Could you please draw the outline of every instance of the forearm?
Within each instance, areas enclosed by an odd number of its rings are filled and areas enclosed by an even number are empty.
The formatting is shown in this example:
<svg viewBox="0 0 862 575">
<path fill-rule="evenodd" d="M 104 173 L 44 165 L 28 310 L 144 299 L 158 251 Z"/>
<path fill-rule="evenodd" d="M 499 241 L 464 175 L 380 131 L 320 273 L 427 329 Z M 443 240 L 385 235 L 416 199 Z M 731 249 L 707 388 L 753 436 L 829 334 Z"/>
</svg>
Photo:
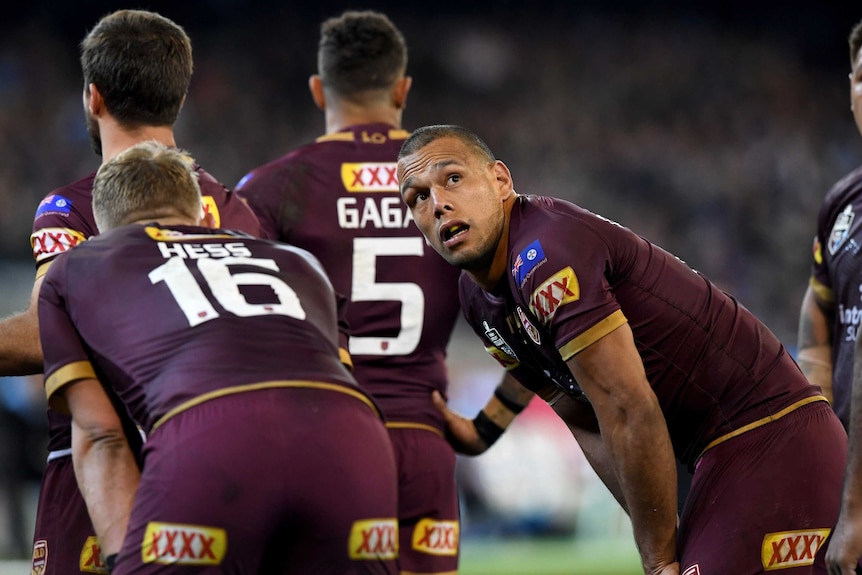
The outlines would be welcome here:
<svg viewBox="0 0 862 575">
<path fill-rule="evenodd" d="M 566 425 L 578 443 L 588 462 L 601 480 L 624 510 L 628 513 L 628 509 L 616 471 L 615 466 L 605 446 L 593 411 L 589 404 L 577 401 L 565 394 L 552 404 L 552 408 Z"/>
<path fill-rule="evenodd" d="M 86 503 L 89 514 L 105 556 L 119 552 L 125 535 L 134 498 L 140 479 L 140 473 L 122 430 L 103 432 L 82 429 L 73 423 L 72 431 L 74 468 L 80 490 Z"/>
<path fill-rule="evenodd" d="M 32 307 L 27 310 L 13 315 L 0 320 L 0 376 L 29 375 L 41 373 L 43 369 L 43 360 L 41 344 L 39 339 L 38 316 Z"/>
<path fill-rule="evenodd" d="M 831 340 L 832 318 L 834 311 L 834 304 L 819 297 L 813 287 L 809 286 L 804 297 L 800 312 L 797 343 L 797 361 L 803 373 L 810 382 L 821 387 L 825 396 L 832 401 L 832 344 Z"/>
<path fill-rule="evenodd" d="M 635 538 L 646 574 L 651 573 L 676 560 L 677 496 L 676 467 L 672 447 L 663 417 L 656 403 L 648 409 L 639 409 L 637 413 L 620 413 L 619 417 L 605 426 L 602 434 L 610 458 L 615 464 L 615 471 L 632 523 Z"/>
</svg>

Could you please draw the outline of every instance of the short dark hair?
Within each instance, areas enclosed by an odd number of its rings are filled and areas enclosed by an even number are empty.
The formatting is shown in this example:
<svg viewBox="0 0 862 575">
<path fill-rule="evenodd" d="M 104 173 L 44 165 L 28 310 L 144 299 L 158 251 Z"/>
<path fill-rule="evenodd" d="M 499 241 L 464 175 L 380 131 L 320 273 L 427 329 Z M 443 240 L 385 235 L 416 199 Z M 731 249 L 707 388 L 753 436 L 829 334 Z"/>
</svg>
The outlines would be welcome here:
<svg viewBox="0 0 862 575">
<path fill-rule="evenodd" d="M 142 219 L 181 216 L 189 218 L 197 222 L 201 214 L 201 194 L 194 161 L 185 151 L 169 147 L 155 141 L 144 141 L 125 150 L 99 168 L 94 179 L 92 199 L 94 217 L 101 232 Z"/>
<path fill-rule="evenodd" d="M 191 42 L 184 29 L 172 21 L 156 13 L 142 10 L 120 10 L 103 17 L 82 41 L 80 59 L 85 85 L 94 84 L 102 95 L 107 109 L 118 122 L 127 127 L 135 127 L 143 125 L 170 126 L 176 121 L 184 98 L 187 93 L 193 70 Z"/>
<path fill-rule="evenodd" d="M 862 19 L 853 28 L 849 37 L 851 67 L 855 64 L 856 60 L 859 55 L 860 49 L 862 49 Z"/>
<path fill-rule="evenodd" d="M 337 17 L 330 18 L 321 23 L 318 56 L 318 71 L 325 89 L 332 91 L 340 97 L 350 99 L 359 96 L 364 92 L 389 88 L 405 73 L 407 62 L 407 48 L 403 35 L 387 16 L 379 12 L 367 10 L 363 11 L 347 11 Z"/>
<path fill-rule="evenodd" d="M 457 125 L 430 125 L 419 128 L 412 132 L 402 145 L 398 156 L 399 160 L 418 151 L 437 139 L 449 137 L 457 138 L 491 162 L 495 162 L 496 158 L 489 146 L 476 134 L 468 129 Z"/>
</svg>

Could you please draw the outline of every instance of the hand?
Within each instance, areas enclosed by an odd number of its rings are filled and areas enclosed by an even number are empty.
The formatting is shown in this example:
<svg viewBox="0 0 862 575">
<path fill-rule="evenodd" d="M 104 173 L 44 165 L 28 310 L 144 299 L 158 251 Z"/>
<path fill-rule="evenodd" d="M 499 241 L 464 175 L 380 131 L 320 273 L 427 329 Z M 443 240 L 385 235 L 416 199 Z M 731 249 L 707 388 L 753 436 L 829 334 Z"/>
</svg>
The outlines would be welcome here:
<svg viewBox="0 0 862 575">
<path fill-rule="evenodd" d="M 665 566 L 657 571 L 653 571 L 653 575 L 680 575 L 680 564 L 677 562 L 675 562 Z"/>
<path fill-rule="evenodd" d="M 488 449 L 488 445 L 480 438 L 472 421 L 458 414 L 450 409 L 440 393 L 435 390 L 432 394 L 432 402 L 444 417 L 446 438 L 452 446 L 456 452 L 467 455 L 479 455 Z"/>
<path fill-rule="evenodd" d="M 862 517 L 856 520 L 848 518 L 843 511 L 828 543 L 826 561 L 829 575 L 854 575 L 859 558 L 862 553 Z"/>
</svg>

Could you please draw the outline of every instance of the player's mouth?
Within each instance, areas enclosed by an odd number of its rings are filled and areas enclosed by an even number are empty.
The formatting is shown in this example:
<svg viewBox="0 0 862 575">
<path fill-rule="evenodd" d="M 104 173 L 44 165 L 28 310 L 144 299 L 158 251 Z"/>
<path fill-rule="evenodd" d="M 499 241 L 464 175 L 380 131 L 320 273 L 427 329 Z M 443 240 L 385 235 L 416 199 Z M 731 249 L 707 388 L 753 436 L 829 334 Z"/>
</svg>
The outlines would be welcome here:
<svg viewBox="0 0 862 575">
<path fill-rule="evenodd" d="M 462 222 L 453 222 L 455 221 L 444 224 L 440 229 L 440 237 L 445 247 L 452 247 L 464 239 L 469 230 L 469 226 Z"/>
</svg>

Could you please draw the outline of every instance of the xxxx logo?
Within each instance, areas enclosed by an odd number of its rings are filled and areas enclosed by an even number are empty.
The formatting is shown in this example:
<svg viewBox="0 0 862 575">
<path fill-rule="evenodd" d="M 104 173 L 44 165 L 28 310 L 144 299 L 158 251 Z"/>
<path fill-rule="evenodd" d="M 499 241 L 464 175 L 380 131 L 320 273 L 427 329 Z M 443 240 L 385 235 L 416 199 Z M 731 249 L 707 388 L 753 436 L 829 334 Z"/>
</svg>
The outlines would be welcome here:
<svg viewBox="0 0 862 575">
<path fill-rule="evenodd" d="M 346 190 L 350 192 L 367 192 L 398 191 L 398 183 L 396 173 L 396 164 L 392 162 L 382 162 L 378 163 L 344 163 L 341 167 L 341 177 Z"/>
<path fill-rule="evenodd" d="M 696 564 L 689 567 L 684 571 L 683 571 L 681 575 L 700 575 L 701 573 L 699 568 L 699 564 Z"/>
<path fill-rule="evenodd" d="M 48 257 L 65 252 L 87 239 L 78 232 L 65 228 L 43 228 L 31 235 L 30 240 L 34 255 L 38 262 Z"/>
<path fill-rule="evenodd" d="M 218 565 L 223 560 L 227 546 L 227 536 L 224 529 L 192 525 L 150 522 L 147 526 L 141 548 L 143 563 L 201 565 Z"/>
<path fill-rule="evenodd" d="M 104 574 L 109 574 L 108 566 L 103 557 L 99 541 L 96 536 L 89 536 L 86 541 L 81 551 L 79 561 L 80 572 Z"/>
<path fill-rule="evenodd" d="M 458 551 L 459 537 L 459 523 L 455 521 L 434 521 L 430 519 L 423 519 L 418 522 L 413 532 L 412 545 L 413 549 L 426 553 L 437 555 L 456 555 Z"/>
<path fill-rule="evenodd" d="M 813 565 L 816 554 L 830 533 L 831 529 L 819 529 L 807 531 L 796 531 L 772 533 L 765 535 L 762 544 L 762 565 L 768 571 L 804 565 Z"/>
<path fill-rule="evenodd" d="M 536 288 L 531 295 L 530 308 L 542 324 L 547 324 L 552 318 L 558 308 L 563 305 L 578 300 L 580 295 L 578 279 L 571 267 L 566 267 L 555 274 Z"/>
<path fill-rule="evenodd" d="M 393 519 L 374 519 L 355 521 L 352 526 L 349 538 L 349 558 L 356 560 L 364 560 L 395 559 L 398 554 L 398 540 L 397 521 Z"/>
</svg>

